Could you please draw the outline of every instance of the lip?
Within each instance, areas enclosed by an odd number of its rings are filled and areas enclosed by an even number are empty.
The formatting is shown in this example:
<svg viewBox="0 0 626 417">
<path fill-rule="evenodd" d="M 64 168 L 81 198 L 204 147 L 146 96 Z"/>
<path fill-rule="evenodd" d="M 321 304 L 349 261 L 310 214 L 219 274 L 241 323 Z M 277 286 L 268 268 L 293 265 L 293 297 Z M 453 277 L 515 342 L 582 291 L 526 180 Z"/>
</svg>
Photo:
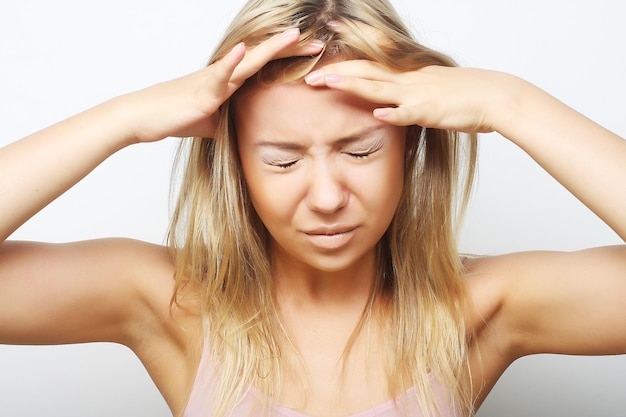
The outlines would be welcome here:
<svg viewBox="0 0 626 417">
<path fill-rule="evenodd" d="M 303 233 L 312 244 L 317 247 L 323 249 L 337 249 L 347 244 L 351 240 L 355 233 L 357 227 L 353 226 L 324 226 L 313 229 L 304 230 Z"/>
<path fill-rule="evenodd" d="M 321 226 L 317 228 L 311 229 L 306 229 L 302 232 L 309 235 L 333 235 L 347 233 L 352 231 L 356 229 L 356 226 L 338 225 L 331 225 L 327 226 Z"/>
</svg>

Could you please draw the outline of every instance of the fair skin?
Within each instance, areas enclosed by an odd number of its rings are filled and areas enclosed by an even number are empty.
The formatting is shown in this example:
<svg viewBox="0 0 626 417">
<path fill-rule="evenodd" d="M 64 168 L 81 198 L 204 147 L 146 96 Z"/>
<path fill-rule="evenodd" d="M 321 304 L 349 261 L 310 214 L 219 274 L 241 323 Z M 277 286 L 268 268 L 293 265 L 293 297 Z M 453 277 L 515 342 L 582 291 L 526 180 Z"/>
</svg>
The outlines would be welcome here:
<svg viewBox="0 0 626 417">
<path fill-rule="evenodd" d="M 618 180 L 625 176 L 626 142 L 529 84 L 509 75 L 480 70 L 431 67 L 401 74 L 393 73 L 373 63 L 352 61 L 331 63 L 308 77 L 305 83 L 250 91 L 241 96 L 237 118 L 242 164 L 256 209 L 272 234 L 279 306 L 289 332 L 300 348 L 311 372 L 310 400 L 301 412 L 313 416 L 344 416 L 386 401 L 384 386 L 370 381 L 384 381 L 381 362 L 358 366 L 366 355 L 364 344 L 356 343 L 341 402 L 336 402 L 337 359 L 365 304 L 373 278 L 373 246 L 389 221 L 397 200 L 403 126 L 414 124 L 476 132 L 497 131 L 524 150 L 609 225 L 622 239 L 626 238 L 626 193 Z M 155 141 L 168 136 L 212 136 L 214 110 L 265 63 L 278 57 L 319 52 L 315 45 L 296 49 L 298 34 L 293 32 L 273 38 L 250 51 L 237 47 L 221 61 L 194 74 L 112 100 L 0 150 L 0 238 L 0 342 L 37 344 L 112 341 L 128 345 L 143 362 L 176 416 L 183 412 L 197 368 L 202 343 L 200 319 L 191 287 L 184 290 L 182 301 L 190 313 L 176 307 L 170 315 L 169 303 L 173 288 L 173 265 L 165 248 L 136 241 L 112 239 L 56 245 L 3 241 L 20 225 L 116 151 L 133 143 Z M 541 352 L 591 354 L 626 353 L 626 316 L 621 298 L 626 291 L 626 250 L 623 246 L 591 249 L 572 253 L 532 252 L 476 259 L 468 262 L 468 284 L 472 305 L 466 316 L 469 329 L 477 335 L 469 356 L 478 405 L 511 362 L 525 355 Z M 286 390 L 280 395 L 283 404 L 296 403 L 295 393 Z M 54 161 L 74 154 L 61 167 Z"/>
<path fill-rule="evenodd" d="M 369 381 L 385 381 L 381 362 L 366 360 L 364 345 L 360 343 L 351 357 L 350 378 L 339 388 L 339 370 L 336 365 L 368 299 L 374 279 L 375 253 L 373 249 L 390 223 L 402 191 L 404 151 L 404 129 L 379 122 L 372 117 L 373 104 L 350 95 L 329 90 L 315 91 L 302 82 L 292 85 L 278 85 L 262 89 L 254 89 L 236 100 L 236 118 L 240 158 L 255 209 L 271 234 L 274 271 L 278 301 L 287 330 L 302 351 L 311 375 L 310 400 L 303 412 L 308 415 L 343 415 L 375 406 L 385 401 L 384 388 Z M 299 407 L 297 392 L 289 392 L 290 383 L 280 399 L 281 404 Z M 342 402 L 337 402 L 337 392 L 342 392 Z M 277 197 L 275 190 L 288 190 Z M 306 331 L 302 332 L 302 323 L 307 323 Z"/>
</svg>

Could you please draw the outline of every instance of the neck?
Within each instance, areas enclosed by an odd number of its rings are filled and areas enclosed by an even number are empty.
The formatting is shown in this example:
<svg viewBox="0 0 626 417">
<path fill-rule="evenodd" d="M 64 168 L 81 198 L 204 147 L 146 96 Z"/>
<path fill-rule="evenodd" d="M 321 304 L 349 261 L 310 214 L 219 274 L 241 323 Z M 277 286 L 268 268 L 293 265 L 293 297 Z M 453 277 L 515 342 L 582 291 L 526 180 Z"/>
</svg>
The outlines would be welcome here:
<svg viewBox="0 0 626 417">
<path fill-rule="evenodd" d="M 273 273 L 277 298 L 281 304 L 288 303 L 303 306 L 307 305 L 344 307 L 354 306 L 354 303 L 362 306 L 369 300 L 373 287 L 377 268 L 375 251 L 373 250 L 357 262 L 344 269 L 336 271 L 323 271 L 284 256 L 278 251 L 273 252 Z"/>
</svg>

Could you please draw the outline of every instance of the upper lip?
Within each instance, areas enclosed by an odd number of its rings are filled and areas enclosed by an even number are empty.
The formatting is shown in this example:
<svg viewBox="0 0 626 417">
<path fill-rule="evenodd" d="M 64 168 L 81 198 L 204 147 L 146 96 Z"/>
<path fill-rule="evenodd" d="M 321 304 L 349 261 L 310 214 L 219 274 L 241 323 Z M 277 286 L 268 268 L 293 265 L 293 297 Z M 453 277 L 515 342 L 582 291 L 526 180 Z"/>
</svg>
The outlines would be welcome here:
<svg viewBox="0 0 626 417">
<path fill-rule="evenodd" d="M 310 235 L 332 235 L 350 232 L 356 228 L 356 226 L 340 225 L 333 225 L 331 226 L 321 226 L 316 228 L 303 230 L 304 233 Z"/>
</svg>

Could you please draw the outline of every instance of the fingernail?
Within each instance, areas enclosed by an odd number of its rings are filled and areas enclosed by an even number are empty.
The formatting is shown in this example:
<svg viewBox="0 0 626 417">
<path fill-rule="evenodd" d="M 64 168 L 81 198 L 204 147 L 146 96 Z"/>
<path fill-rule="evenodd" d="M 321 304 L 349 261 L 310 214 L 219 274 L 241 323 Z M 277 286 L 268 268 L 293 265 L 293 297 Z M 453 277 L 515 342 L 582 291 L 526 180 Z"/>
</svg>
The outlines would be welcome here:
<svg viewBox="0 0 626 417">
<path fill-rule="evenodd" d="M 319 49 L 323 48 L 325 45 L 325 44 L 322 40 L 316 39 L 312 39 L 308 44 L 309 46 L 314 48 Z"/>
<path fill-rule="evenodd" d="M 316 83 L 321 80 L 324 74 L 322 70 L 315 70 L 307 75 L 304 79 L 305 81 L 308 85 L 312 85 Z"/>
<path fill-rule="evenodd" d="M 342 23 L 336 20 L 332 20 L 328 22 L 327 22 L 326 26 L 330 29 L 334 31 L 335 31 L 341 28 Z"/>
<path fill-rule="evenodd" d="M 388 116 L 389 114 L 389 110 L 385 108 L 376 108 L 378 109 L 374 109 L 373 114 L 375 117 L 380 118 L 384 118 Z"/>
<path fill-rule="evenodd" d="M 291 37 L 296 35 L 297 33 L 299 36 L 300 32 L 300 29 L 298 28 L 292 28 L 285 31 L 280 35 L 286 37 Z"/>
<path fill-rule="evenodd" d="M 334 74 L 328 74 L 326 75 L 325 76 L 325 82 L 328 83 L 338 83 L 342 81 L 342 77 L 340 75 Z"/>
</svg>

